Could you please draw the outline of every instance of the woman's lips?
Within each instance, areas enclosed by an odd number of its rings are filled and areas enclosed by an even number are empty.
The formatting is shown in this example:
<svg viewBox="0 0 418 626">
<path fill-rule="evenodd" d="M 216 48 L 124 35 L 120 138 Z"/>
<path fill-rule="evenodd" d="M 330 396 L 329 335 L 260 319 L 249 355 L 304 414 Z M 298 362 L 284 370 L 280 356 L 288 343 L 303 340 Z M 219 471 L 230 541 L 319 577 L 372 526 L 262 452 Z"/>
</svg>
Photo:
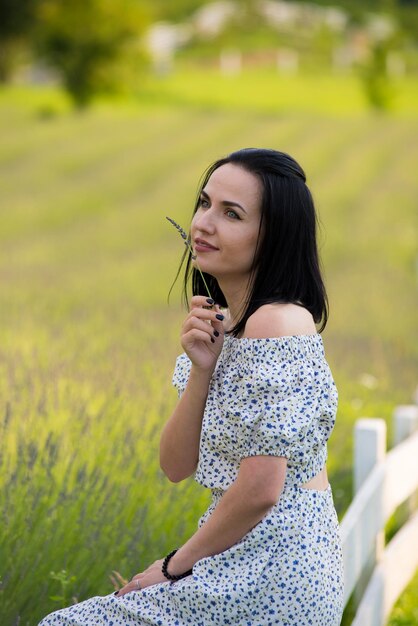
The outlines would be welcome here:
<svg viewBox="0 0 418 626">
<path fill-rule="evenodd" d="M 197 239 L 194 244 L 194 250 L 198 252 L 202 252 L 217 251 L 218 249 L 207 242 L 203 240 Z"/>
</svg>

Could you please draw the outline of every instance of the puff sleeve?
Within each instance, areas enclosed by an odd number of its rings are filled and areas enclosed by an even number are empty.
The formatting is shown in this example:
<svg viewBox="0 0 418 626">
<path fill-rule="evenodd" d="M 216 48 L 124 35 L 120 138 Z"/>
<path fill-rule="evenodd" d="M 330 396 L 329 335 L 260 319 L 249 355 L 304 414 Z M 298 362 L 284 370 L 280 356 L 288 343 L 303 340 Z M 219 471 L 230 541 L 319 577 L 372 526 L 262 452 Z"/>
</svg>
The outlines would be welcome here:
<svg viewBox="0 0 418 626">
<path fill-rule="evenodd" d="M 334 424 L 336 404 L 331 397 L 332 392 L 323 376 L 323 368 L 313 361 L 300 360 L 281 375 L 281 380 L 277 381 L 263 373 L 251 385 L 250 394 L 258 398 L 257 407 L 250 418 L 251 432 L 247 442 L 246 456 L 263 455 L 283 456 L 295 463 L 303 462 L 306 455 L 310 456 L 324 446 L 329 437 Z"/>
<path fill-rule="evenodd" d="M 182 353 L 177 357 L 175 367 L 173 374 L 172 381 L 173 386 L 177 389 L 179 399 L 184 391 L 186 387 L 190 373 L 192 364 L 190 360 L 186 354 Z"/>
<path fill-rule="evenodd" d="M 303 463 L 306 458 L 319 453 L 324 447 L 334 426 L 337 403 L 337 391 L 326 361 L 321 358 L 298 358 L 291 362 L 282 361 L 277 362 L 273 359 L 257 359 L 235 385 L 234 394 L 225 414 L 226 432 L 231 450 L 235 449 L 241 459 L 250 456 L 263 455 L 282 456 L 296 464 Z"/>
</svg>

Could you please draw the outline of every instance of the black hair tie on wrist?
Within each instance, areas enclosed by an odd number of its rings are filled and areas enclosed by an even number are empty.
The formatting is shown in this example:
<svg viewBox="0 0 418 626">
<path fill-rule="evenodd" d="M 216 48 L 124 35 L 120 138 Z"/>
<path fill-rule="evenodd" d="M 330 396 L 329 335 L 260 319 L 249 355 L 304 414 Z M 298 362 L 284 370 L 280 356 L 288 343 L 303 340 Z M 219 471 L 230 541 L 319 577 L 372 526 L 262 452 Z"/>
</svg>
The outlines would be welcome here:
<svg viewBox="0 0 418 626">
<path fill-rule="evenodd" d="M 162 567 L 162 572 L 165 577 L 169 580 L 173 581 L 177 581 L 182 579 L 192 574 L 192 569 L 188 571 L 178 575 L 174 575 L 170 574 L 167 570 L 168 564 L 170 560 L 178 550 L 176 549 L 175 549 L 166 556 L 163 562 Z"/>
</svg>

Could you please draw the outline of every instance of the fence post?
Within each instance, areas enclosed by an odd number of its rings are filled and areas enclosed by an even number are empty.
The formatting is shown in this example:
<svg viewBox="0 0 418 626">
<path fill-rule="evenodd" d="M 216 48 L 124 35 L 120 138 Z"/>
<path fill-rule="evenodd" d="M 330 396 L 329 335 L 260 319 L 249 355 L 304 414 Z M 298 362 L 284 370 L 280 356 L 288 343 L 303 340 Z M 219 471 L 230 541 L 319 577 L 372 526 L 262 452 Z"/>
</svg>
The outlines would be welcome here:
<svg viewBox="0 0 418 626">
<path fill-rule="evenodd" d="M 394 428 L 394 446 L 396 446 L 415 432 L 418 428 L 418 406 L 414 405 L 401 405 L 396 407 L 393 414 Z"/>
<path fill-rule="evenodd" d="M 385 458 L 387 441 L 386 422 L 380 418 L 361 418 L 355 423 L 354 438 L 354 492 L 357 494 L 362 485 L 375 466 Z M 356 606 L 358 606 L 371 575 L 376 564 L 379 561 L 384 550 L 384 528 L 376 536 L 376 542 L 370 553 L 367 564 L 358 580 L 355 590 L 354 598 Z"/>
<path fill-rule="evenodd" d="M 395 408 L 393 415 L 394 437 L 394 447 L 413 434 L 418 430 L 418 405 L 400 405 Z M 407 500 L 406 509 L 408 516 L 412 515 L 418 506 L 418 493 L 416 492 Z"/>
<path fill-rule="evenodd" d="M 356 421 L 354 436 L 355 436 L 354 449 L 354 490 L 356 494 L 367 477 L 376 464 L 384 460 L 386 452 L 386 424 L 384 420 L 379 418 L 362 418 Z"/>
</svg>

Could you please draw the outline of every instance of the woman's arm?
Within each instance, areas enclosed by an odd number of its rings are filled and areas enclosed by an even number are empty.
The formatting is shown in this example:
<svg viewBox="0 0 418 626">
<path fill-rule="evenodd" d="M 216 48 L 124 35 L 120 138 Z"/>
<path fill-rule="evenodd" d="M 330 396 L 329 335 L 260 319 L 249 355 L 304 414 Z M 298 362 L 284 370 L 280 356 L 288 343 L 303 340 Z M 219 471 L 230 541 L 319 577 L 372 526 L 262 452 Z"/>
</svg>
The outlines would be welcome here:
<svg viewBox="0 0 418 626">
<path fill-rule="evenodd" d="M 174 482 L 178 482 L 189 476 L 195 471 L 198 459 L 201 424 L 207 397 L 210 380 L 223 345 L 224 331 L 222 322 L 223 316 L 213 301 L 203 296 L 194 296 L 191 300 L 191 309 L 182 327 L 181 336 L 181 345 L 192 362 L 192 366 L 187 386 L 172 415 L 163 429 L 160 442 L 160 466 L 169 479 Z"/>
<path fill-rule="evenodd" d="M 278 501 L 283 488 L 286 472 L 287 459 L 283 457 L 263 456 L 253 456 L 242 460 L 237 478 L 233 484 L 229 487 L 209 518 L 197 531 L 176 553 L 169 562 L 168 570 L 173 576 L 189 571 L 198 560 L 223 552 L 241 540 L 266 514 L 273 505 Z M 116 595 L 120 597 L 130 592 L 163 582 L 168 582 L 162 572 L 163 559 L 158 559 L 144 571 L 134 576 Z"/>
<path fill-rule="evenodd" d="M 178 482 L 191 475 L 196 469 L 198 458 L 201 427 L 203 414 L 206 402 L 210 377 L 210 373 L 197 369 L 192 366 L 187 386 L 173 413 L 163 429 L 160 441 L 160 467 L 172 482 Z"/>
<path fill-rule="evenodd" d="M 243 459 L 237 478 L 224 495 L 209 518 L 197 531 L 178 551 L 171 559 L 168 568 L 170 574 L 177 575 L 189 570 L 200 559 L 223 552 L 239 541 L 263 518 L 279 499 L 283 488 L 286 473 L 287 459 L 283 457 L 263 456 L 255 456 Z"/>
</svg>

